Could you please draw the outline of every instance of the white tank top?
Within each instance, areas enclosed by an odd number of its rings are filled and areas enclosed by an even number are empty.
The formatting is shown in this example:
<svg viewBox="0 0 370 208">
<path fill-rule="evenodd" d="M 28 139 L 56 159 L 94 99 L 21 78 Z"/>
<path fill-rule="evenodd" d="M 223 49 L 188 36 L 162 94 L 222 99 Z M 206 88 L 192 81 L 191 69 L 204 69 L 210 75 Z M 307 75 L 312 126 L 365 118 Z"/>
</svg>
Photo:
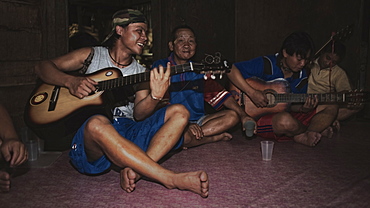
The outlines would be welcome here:
<svg viewBox="0 0 370 208">
<path fill-rule="evenodd" d="M 120 68 L 116 66 L 111 62 L 110 57 L 108 53 L 108 49 L 104 47 L 100 46 L 96 46 L 98 47 L 93 47 L 94 51 L 94 55 L 90 65 L 89 66 L 86 72 L 86 74 L 94 73 L 95 72 L 105 68 L 112 67 L 116 68 L 120 70 L 123 76 L 127 76 L 144 72 L 147 69 L 141 65 L 133 58 L 132 62 L 129 66 L 122 68 Z M 117 107 L 113 110 L 113 114 L 114 118 L 119 117 L 125 117 L 133 119 L 133 111 L 134 103 L 130 102 L 127 104 L 129 105 Z"/>
</svg>

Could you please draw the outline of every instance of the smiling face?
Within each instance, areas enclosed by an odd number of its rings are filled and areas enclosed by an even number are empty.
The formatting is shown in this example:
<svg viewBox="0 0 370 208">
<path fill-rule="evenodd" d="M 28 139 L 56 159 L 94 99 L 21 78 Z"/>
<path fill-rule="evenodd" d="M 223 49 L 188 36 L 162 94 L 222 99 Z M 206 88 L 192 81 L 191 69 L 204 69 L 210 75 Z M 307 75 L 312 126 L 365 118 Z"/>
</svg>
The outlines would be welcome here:
<svg viewBox="0 0 370 208">
<path fill-rule="evenodd" d="M 283 51 L 284 60 L 283 62 L 284 66 L 289 68 L 290 69 L 294 72 L 300 72 L 307 63 L 308 61 L 306 57 L 301 57 L 299 54 L 298 56 L 295 52 L 293 55 L 289 55 L 284 49 Z M 310 55 L 310 52 L 308 52 L 307 57 L 311 56 Z"/>
<path fill-rule="evenodd" d="M 147 35 L 147 24 L 143 23 L 133 23 L 123 28 L 120 26 L 116 26 L 116 30 L 118 35 L 120 35 L 120 38 L 116 41 L 122 46 L 122 50 L 126 51 L 128 54 L 135 55 L 140 55 L 143 51 L 144 46 L 146 45 L 148 40 Z"/>
<path fill-rule="evenodd" d="M 189 29 L 187 28 L 181 28 L 176 31 L 176 38 L 174 41 L 170 41 L 169 44 L 169 48 L 174 54 L 174 58 L 176 63 L 178 64 L 182 64 L 186 63 L 195 55 L 196 47 L 196 41 L 194 33 Z"/>
</svg>

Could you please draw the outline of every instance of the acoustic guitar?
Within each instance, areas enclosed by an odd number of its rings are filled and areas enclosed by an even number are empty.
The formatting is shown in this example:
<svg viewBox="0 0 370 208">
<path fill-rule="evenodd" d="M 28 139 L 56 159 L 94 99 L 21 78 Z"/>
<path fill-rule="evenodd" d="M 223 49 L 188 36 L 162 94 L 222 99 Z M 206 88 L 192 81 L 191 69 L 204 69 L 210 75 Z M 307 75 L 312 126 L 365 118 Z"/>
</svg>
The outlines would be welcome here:
<svg viewBox="0 0 370 208">
<path fill-rule="evenodd" d="M 252 100 L 244 93 L 243 93 L 237 88 L 231 84 L 229 90 L 230 92 L 237 101 L 244 109 L 246 113 L 255 119 L 257 119 L 264 115 L 272 113 L 276 113 L 284 111 L 288 108 L 291 103 L 304 103 L 307 97 L 317 96 L 319 103 L 324 104 L 344 104 L 354 106 L 370 101 L 370 96 L 369 92 L 360 92 L 355 91 L 341 92 L 330 93 L 314 94 L 305 94 L 289 93 L 290 91 L 289 83 L 284 79 L 278 79 L 270 81 L 265 81 L 255 77 L 246 79 L 246 82 L 255 89 L 263 91 L 266 96 L 268 100 L 268 106 L 261 108 L 256 107 Z"/>
<path fill-rule="evenodd" d="M 62 137 L 72 133 L 78 129 L 86 119 L 95 114 L 103 114 L 112 117 L 111 112 L 115 99 L 110 92 L 115 89 L 119 88 L 123 88 L 124 95 L 120 96 L 131 96 L 135 93 L 131 90 L 133 84 L 150 81 L 150 71 L 123 77 L 120 71 L 115 68 L 106 68 L 86 76 L 98 82 L 96 86 L 96 91 L 90 95 L 82 99 L 76 97 L 71 94 L 67 88 L 59 86 L 51 85 L 42 82 L 32 93 L 26 105 L 25 112 L 25 123 L 41 138 L 51 135 Z M 209 74 L 213 77 L 214 74 L 221 74 L 229 72 L 230 65 L 226 60 L 218 64 L 208 65 L 192 62 L 181 65 L 171 66 L 171 75 L 188 72 L 192 72 L 204 74 L 206 78 Z"/>
</svg>

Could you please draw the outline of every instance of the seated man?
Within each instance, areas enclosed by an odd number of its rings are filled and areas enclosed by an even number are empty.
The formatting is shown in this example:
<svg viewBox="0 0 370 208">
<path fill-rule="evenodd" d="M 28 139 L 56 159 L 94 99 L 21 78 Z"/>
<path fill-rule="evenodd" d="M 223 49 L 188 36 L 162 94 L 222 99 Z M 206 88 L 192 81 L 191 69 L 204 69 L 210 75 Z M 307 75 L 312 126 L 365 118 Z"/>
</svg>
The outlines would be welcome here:
<svg viewBox="0 0 370 208">
<path fill-rule="evenodd" d="M 266 96 L 260 89 L 253 87 L 245 80 L 252 77 L 257 77 L 263 80 L 268 81 L 279 79 L 283 79 L 288 82 L 292 93 L 307 93 L 307 73 L 304 67 L 311 56 L 314 49 L 312 40 L 308 34 L 304 32 L 295 32 L 288 36 L 284 41 L 278 54 L 260 57 L 247 61 L 240 62 L 234 64 L 228 76 L 231 82 L 249 97 L 258 108 L 267 107 L 268 100 Z M 329 136 L 325 130 L 332 124 L 336 117 L 338 109 L 337 105 L 318 105 L 317 97 L 307 97 L 304 105 L 292 104 L 287 112 L 282 112 L 265 115 L 258 119 L 257 124 L 257 135 L 270 139 L 276 139 L 279 141 L 288 139 L 292 139 L 297 142 L 309 146 L 315 146 L 320 140 L 323 134 Z"/>
<path fill-rule="evenodd" d="M 10 116 L 4 106 L 0 105 L 0 160 L 0 164 L 4 163 L 4 167 L 0 166 L 0 192 L 8 192 L 10 189 L 10 183 L 11 183 L 10 179 L 11 175 L 6 171 L 7 167 L 13 168 L 22 164 L 27 160 L 27 151 L 24 145 L 20 140 L 16 132 Z"/>
<path fill-rule="evenodd" d="M 335 41 L 327 45 L 321 52 L 319 57 L 313 62 L 313 66 L 308 80 L 308 93 L 323 93 L 340 92 L 353 90 L 352 89 L 351 85 L 346 73 L 338 64 L 344 59 L 346 52 L 346 48 L 341 42 Z M 349 118 L 361 110 L 363 106 L 361 103 L 354 103 L 355 105 L 344 106 L 340 106 L 337 118 L 338 121 L 343 121 Z"/>
<path fill-rule="evenodd" d="M 169 89 L 169 102 L 172 104 L 178 103 L 184 105 L 190 112 L 190 122 L 188 130 L 184 133 L 184 146 L 185 148 L 222 140 L 228 140 L 232 138 L 232 134 L 225 132 L 233 127 L 241 120 L 243 124 L 247 121 L 253 121 L 236 102 L 228 91 L 212 78 L 204 79 L 204 75 L 193 72 L 185 72 L 171 77 L 171 85 Z M 191 62 L 191 58 L 195 55 L 197 46 L 196 37 L 192 28 L 185 25 L 174 28 L 171 34 L 173 39 L 167 43 L 171 52 L 170 57 L 153 62 L 153 67 L 164 66 L 169 63 L 173 66 L 185 64 Z M 204 101 L 211 105 L 217 112 L 210 114 L 205 113 Z M 224 110 L 220 111 L 223 107 L 229 108 Z"/>
<path fill-rule="evenodd" d="M 113 109 L 114 115 L 113 121 L 103 115 L 95 115 L 87 119 L 74 136 L 70 153 L 71 162 L 79 172 L 87 174 L 97 174 L 105 172 L 113 164 L 121 169 L 121 187 L 127 192 L 135 191 L 136 181 L 140 179 L 141 175 L 158 182 L 171 189 L 175 188 L 194 192 L 203 197 L 208 197 L 208 176 L 206 172 L 200 171 L 181 173 L 176 173 L 160 166 L 157 162 L 171 150 L 181 147 L 183 142 L 180 138 L 187 124 L 189 113 L 183 105 L 170 105 L 155 112 L 156 106 L 159 102 L 159 97 L 163 97 L 170 83 L 170 71 L 164 72 L 163 66 L 150 71 L 150 82 L 143 86 L 133 86 L 135 91 L 133 100 L 128 100 L 128 104 Z M 141 54 L 148 40 L 147 35 L 148 27 L 146 18 L 140 11 L 128 9 L 116 12 L 113 16 L 112 30 L 104 42 L 104 46 L 88 47 L 75 50 L 65 55 L 49 60 L 43 61 L 36 66 L 36 72 L 42 80 L 48 83 L 68 88 L 71 95 L 83 99 L 96 90 L 97 82 L 87 76 L 79 77 L 65 73 L 83 68 L 87 70 L 84 74 L 89 74 L 104 68 L 113 67 L 119 70 L 125 76 L 142 73 L 146 70 L 136 61 L 134 56 Z M 88 65 L 88 57 L 93 57 Z"/>
</svg>

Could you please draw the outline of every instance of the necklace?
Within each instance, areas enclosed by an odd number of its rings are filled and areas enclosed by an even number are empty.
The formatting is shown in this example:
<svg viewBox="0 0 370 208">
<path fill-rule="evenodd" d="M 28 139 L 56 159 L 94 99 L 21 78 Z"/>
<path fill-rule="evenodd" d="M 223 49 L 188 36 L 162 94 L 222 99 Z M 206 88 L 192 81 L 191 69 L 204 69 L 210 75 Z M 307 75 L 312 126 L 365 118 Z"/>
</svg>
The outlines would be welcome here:
<svg viewBox="0 0 370 208">
<path fill-rule="evenodd" d="M 117 61 L 111 56 L 110 51 L 108 51 L 108 53 L 110 57 L 113 61 L 115 63 L 120 66 L 125 67 L 131 64 L 132 62 L 132 58 L 131 61 L 127 64 L 122 64 Z"/>
</svg>

